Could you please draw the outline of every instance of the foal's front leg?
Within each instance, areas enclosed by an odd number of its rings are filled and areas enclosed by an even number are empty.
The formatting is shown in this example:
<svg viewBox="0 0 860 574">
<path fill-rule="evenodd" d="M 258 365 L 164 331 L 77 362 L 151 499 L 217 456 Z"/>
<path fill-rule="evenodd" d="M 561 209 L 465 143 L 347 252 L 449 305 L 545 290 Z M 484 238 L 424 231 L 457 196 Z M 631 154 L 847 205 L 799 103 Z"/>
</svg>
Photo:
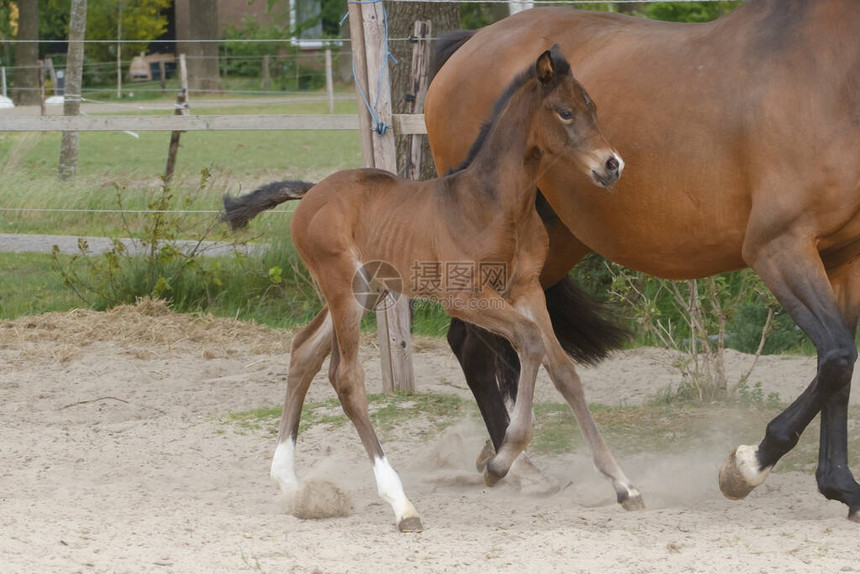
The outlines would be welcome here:
<svg viewBox="0 0 860 574">
<path fill-rule="evenodd" d="M 521 312 L 534 320 L 538 327 L 546 352 L 543 363 L 556 387 L 571 407 L 575 417 L 593 457 L 596 468 L 611 481 L 619 504 L 627 510 L 637 510 L 645 508 L 640 493 L 630 482 L 615 460 L 588 408 L 583 387 L 572 360 L 564 351 L 554 334 L 542 290 L 536 285 L 514 303 Z"/>
<path fill-rule="evenodd" d="M 494 293 L 483 294 L 479 297 L 471 298 L 472 301 L 480 300 L 481 304 L 471 306 L 480 310 L 468 309 L 469 306 L 464 299 L 463 305 L 451 305 L 451 315 L 502 336 L 509 340 L 519 356 L 521 367 L 518 385 L 518 394 L 506 432 L 499 448 L 484 469 L 485 482 L 491 487 L 505 477 L 516 459 L 524 451 L 532 436 L 532 405 L 534 389 L 537 373 L 544 355 L 544 346 L 536 324 Z"/>
</svg>

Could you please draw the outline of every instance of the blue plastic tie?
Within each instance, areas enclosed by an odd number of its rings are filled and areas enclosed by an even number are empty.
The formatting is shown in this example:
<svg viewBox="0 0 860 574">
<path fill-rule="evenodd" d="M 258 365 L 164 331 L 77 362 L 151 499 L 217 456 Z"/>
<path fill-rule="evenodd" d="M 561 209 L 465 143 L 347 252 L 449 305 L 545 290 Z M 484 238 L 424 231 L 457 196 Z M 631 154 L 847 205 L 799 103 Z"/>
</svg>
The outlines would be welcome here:
<svg viewBox="0 0 860 574">
<path fill-rule="evenodd" d="M 384 135 L 389 127 L 379 119 L 379 95 L 382 89 L 382 84 L 384 73 L 382 68 L 380 71 L 377 80 L 377 94 L 373 105 L 371 105 L 358 80 L 353 60 L 352 67 L 352 74 L 359 93 L 374 123 L 373 131 L 380 136 Z M 386 60 L 394 64 L 398 64 L 398 61 L 391 52 L 389 46 L 389 31 L 387 11 L 384 4 L 382 4 L 384 33 L 383 42 L 383 46 Z M 383 0 L 348 0 L 347 4 L 372 4 L 379 3 Z M 345 22 L 349 15 L 348 11 L 340 21 L 341 26 Z"/>
</svg>

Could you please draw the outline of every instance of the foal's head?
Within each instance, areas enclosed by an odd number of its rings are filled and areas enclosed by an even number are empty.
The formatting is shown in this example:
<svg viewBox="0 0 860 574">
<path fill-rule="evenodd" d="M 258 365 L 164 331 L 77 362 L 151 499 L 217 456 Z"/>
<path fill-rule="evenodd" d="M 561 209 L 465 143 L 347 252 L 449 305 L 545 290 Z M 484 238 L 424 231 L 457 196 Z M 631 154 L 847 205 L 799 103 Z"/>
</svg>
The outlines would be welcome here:
<svg viewBox="0 0 860 574">
<path fill-rule="evenodd" d="M 534 117 L 533 132 L 535 143 L 545 155 L 571 162 L 586 174 L 599 186 L 610 187 L 616 182 L 622 173 L 624 162 L 603 136 L 597 120 L 596 108 L 583 86 L 573 77 L 570 66 L 556 44 L 537 59 L 533 70 L 539 86 L 541 108 Z"/>
</svg>

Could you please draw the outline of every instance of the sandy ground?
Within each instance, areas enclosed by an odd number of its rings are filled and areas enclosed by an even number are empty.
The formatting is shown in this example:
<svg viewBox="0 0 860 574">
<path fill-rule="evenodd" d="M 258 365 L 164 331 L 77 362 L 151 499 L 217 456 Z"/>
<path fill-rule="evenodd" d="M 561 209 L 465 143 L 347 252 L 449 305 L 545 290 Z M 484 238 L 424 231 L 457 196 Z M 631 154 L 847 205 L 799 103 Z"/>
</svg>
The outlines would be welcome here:
<svg viewBox="0 0 860 574">
<path fill-rule="evenodd" d="M 300 436 L 297 459 L 300 478 L 331 480 L 341 496 L 337 504 L 345 517 L 306 521 L 292 516 L 267 474 L 275 442 L 270 425 L 250 430 L 229 421 L 229 413 L 280 404 L 289 348 L 287 334 L 231 321 L 172 315 L 152 304 L 108 313 L 74 312 L 0 322 L 0 572 L 489 572 L 860 572 L 860 526 L 846 521 L 846 508 L 817 494 L 812 473 L 776 472 L 744 502 L 729 502 L 718 493 L 716 471 L 733 444 L 719 438 L 693 452 L 668 455 L 643 452 L 619 460 L 644 495 L 648 510 L 629 514 L 613 503 L 609 485 L 595 472 L 586 453 L 536 458 L 537 463 L 568 487 L 549 497 L 529 497 L 505 482 L 489 490 L 471 466 L 485 436 L 480 424 L 470 417 L 427 440 L 428 422 L 419 420 L 379 434 L 424 522 L 423 534 L 398 534 L 389 506 L 377 498 L 372 473 L 352 426 L 316 425 Z M 582 369 L 590 400 L 613 405 L 641 403 L 678 378 L 665 351 L 641 349 L 620 354 L 597 369 Z M 440 342 L 418 341 L 415 362 L 418 390 L 469 395 L 456 363 Z M 813 358 L 763 357 L 751 380 L 789 400 L 805 386 L 814 370 Z M 370 391 L 378 391 L 378 356 L 369 342 L 362 352 Z M 335 397 L 324 377 L 318 377 L 308 398 L 315 401 Z M 729 372 L 738 373 L 750 358 L 732 353 Z M 558 400 L 547 381 L 539 383 L 539 400 Z"/>
</svg>

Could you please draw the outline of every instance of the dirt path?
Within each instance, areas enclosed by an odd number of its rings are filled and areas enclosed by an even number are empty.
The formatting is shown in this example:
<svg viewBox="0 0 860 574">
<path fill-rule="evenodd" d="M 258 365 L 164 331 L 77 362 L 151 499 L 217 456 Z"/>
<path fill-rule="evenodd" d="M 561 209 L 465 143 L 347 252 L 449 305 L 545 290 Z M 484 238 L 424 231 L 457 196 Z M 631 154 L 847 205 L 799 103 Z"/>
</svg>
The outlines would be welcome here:
<svg viewBox="0 0 860 574">
<path fill-rule="evenodd" d="M 720 496 L 715 471 L 733 444 L 721 434 L 690 451 L 671 455 L 640 452 L 618 458 L 644 494 L 649 510 L 627 514 L 611 501 L 610 490 L 584 453 L 536 459 L 567 488 L 547 498 L 526 497 L 507 483 L 487 490 L 470 466 L 485 433 L 471 415 L 437 435 L 428 416 L 380 432 L 386 449 L 427 529 L 417 536 L 397 533 L 389 507 L 377 498 L 370 470 L 354 430 L 348 425 L 316 424 L 300 435 L 297 464 L 300 477 L 331 480 L 344 496 L 347 517 L 305 521 L 289 515 L 267 475 L 274 440 L 271 420 L 245 426 L 229 419 L 231 413 L 280 404 L 289 348 L 285 333 L 225 320 L 172 315 L 156 304 L 104 313 L 81 311 L 0 322 L 0 486 L 0 572 L 452 572 L 860 572 L 860 526 L 845 520 L 846 508 L 817 495 L 812 473 L 776 472 L 747 501 L 731 503 Z M 675 379 L 664 352 L 642 349 L 621 354 L 598 368 L 582 371 L 591 401 L 607 404 L 638 404 Z M 417 341 L 415 363 L 419 390 L 469 397 L 457 365 L 439 341 Z M 814 358 L 765 357 L 751 379 L 785 398 L 794 397 L 814 370 Z M 378 390 L 378 357 L 369 343 L 362 352 L 371 391 Z M 335 397 L 323 375 L 311 388 L 310 402 Z M 542 380 L 538 400 L 559 400 Z M 749 358 L 733 354 L 731 370 Z"/>
</svg>

